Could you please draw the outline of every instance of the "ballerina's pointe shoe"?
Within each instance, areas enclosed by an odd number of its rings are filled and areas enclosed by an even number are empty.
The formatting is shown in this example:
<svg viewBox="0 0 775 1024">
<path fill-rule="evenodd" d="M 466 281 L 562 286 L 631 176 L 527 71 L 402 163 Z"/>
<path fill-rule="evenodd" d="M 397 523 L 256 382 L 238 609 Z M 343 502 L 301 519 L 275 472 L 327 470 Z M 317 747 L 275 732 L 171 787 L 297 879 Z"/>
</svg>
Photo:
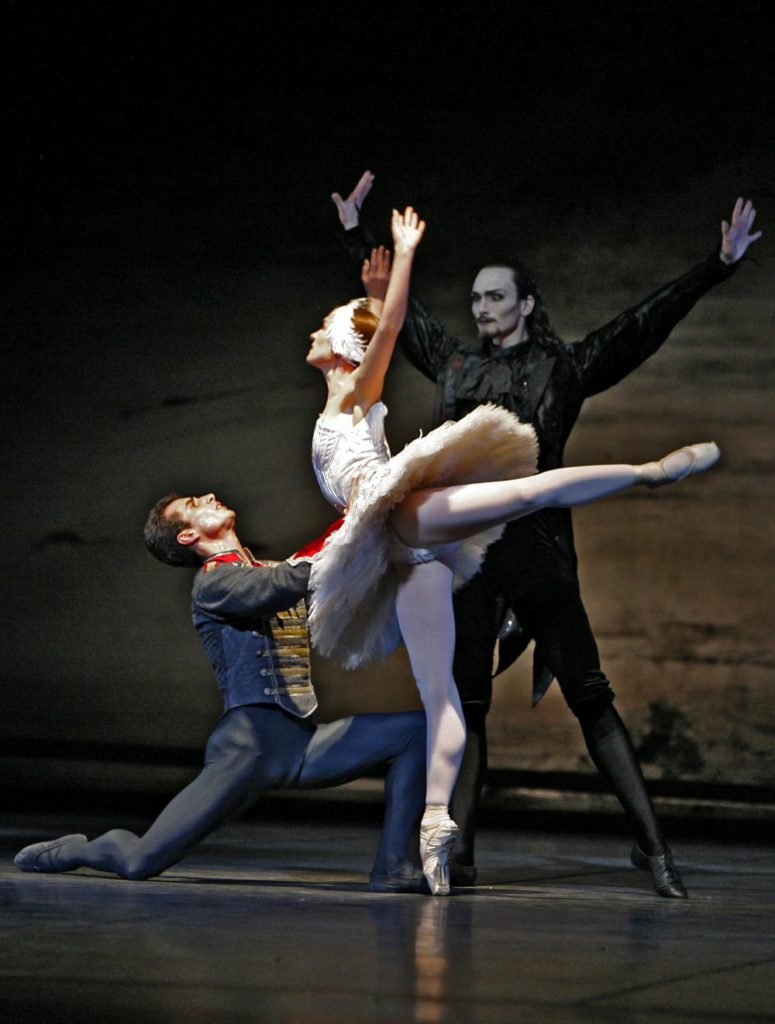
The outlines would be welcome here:
<svg viewBox="0 0 775 1024">
<path fill-rule="evenodd" d="M 638 467 L 638 483 L 642 483 L 651 488 L 655 488 L 679 481 L 692 474 L 703 472 L 713 466 L 720 458 L 720 450 L 716 442 L 705 442 L 682 447 L 672 452 L 656 462 L 645 463 Z"/>
<path fill-rule="evenodd" d="M 449 854 L 460 832 L 452 818 L 447 817 L 440 821 L 421 824 L 420 835 L 420 851 L 423 874 L 433 895 L 444 896 L 450 893 L 450 875 Z"/>
</svg>

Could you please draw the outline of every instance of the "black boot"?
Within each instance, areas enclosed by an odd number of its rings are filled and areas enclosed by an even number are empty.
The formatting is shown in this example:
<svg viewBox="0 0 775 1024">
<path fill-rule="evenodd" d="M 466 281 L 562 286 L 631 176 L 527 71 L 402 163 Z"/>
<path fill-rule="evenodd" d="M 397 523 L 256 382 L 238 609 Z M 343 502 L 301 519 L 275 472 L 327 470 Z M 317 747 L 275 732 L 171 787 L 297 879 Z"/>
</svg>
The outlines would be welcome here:
<svg viewBox="0 0 775 1024">
<path fill-rule="evenodd" d="M 592 759 L 598 769 L 609 782 L 635 827 L 638 840 L 631 853 L 632 865 L 650 872 L 657 894 L 667 898 L 687 898 L 687 893 L 666 842 L 649 796 L 636 754 L 625 726 L 614 707 L 609 704 L 601 708 L 590 703 L 587 708 L 581 707 L 575 709 Z"/>
<path fill-rule="evenodd" d="M 473 704 L 463 704 L 467 733 L 466 746 L 449 812 L 460 830 L 460 835 L 450 855 L 450 880 L 453 887 L 474 885 L 477 875 L 474 852 L 476 821 L 487 764 L 486 716 L 489 709 L 487 705 Z"/>
<path fill-rule="evenodd" d="M 652 856 L 646 855 L 636 843 L 631 850 L 631 863 L 638 869 L 650 872 L 655 889 L 658 895 L 667 898 L 688 898 L 688 894 L 673 859 L 671 851 L 667 847 L 664 854 Z"/>
</svg>

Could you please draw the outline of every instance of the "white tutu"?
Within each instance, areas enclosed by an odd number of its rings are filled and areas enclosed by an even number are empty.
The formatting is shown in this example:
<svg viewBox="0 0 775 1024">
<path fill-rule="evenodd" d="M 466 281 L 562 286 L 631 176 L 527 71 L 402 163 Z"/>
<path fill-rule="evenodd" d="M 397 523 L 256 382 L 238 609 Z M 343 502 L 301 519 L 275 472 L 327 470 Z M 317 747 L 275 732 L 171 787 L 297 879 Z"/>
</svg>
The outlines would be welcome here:
<svg viewBox="0 0 775 1024">
<path fill-rule="evenodd" d="M 402 451 L 387 461 L 374 461 L 358 479 L 342 527 L 330 536 L 313 564 L 310 582 L 312 595 L 309 622 L 313 644 L 319 652 L 349 669 L 389 655 L 402 640 L 395 609 L 396 574 L 391 556 L 391 532 L 385 518 L 410 491 L 431 487 L 517 478 L 535 474 L 538 446 L 533 427 L 521 423 L 512 413 L 493 405 L 483 405 L 455 423 L 450 421 L 409 443 Z M 503 525 L 475 535 L 459 544 L 455 590 L 478 572 L 488 546 L 502 535 Z"/>
</svg>

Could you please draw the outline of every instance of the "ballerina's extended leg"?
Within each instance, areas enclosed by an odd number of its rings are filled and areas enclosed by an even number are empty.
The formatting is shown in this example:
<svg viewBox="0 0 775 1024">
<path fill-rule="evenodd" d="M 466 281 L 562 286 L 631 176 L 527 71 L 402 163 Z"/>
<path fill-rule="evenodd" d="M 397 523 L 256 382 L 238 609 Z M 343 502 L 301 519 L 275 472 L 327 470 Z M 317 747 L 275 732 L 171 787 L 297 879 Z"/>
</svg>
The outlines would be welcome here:
<svg viewBox="0 0 775 1024">
<path fill-rule="evenodd" d="M 545 507 L 569 508 L 589 503 L 642 483 L 653 487 L 680 480 L 691 474 L 704 471 L 717 462 L 720 452 L 713 442 L 688 446 L 671 453 L 659 461 L 640 465 L 619 464 L 572 467 L 550 470 L 528 478 L 458 485 L 414 491 L 392 512 L 392 525 L 405 544 L 422 547 L 457 541 L 494 526 L 520 518 Z"/>
</svg>

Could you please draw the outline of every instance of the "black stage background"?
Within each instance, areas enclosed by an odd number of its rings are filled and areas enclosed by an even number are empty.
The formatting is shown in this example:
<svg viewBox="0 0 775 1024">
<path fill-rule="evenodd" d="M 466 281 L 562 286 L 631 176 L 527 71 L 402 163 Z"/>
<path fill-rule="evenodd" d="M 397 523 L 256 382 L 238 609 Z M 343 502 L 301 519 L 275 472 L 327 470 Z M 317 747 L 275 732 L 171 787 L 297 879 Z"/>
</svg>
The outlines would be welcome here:
<svg viewBox="0 0 775 1024">
<path fill-rule="evenodd" d="M 468 332 L 466 297 L 472 273 L 487 254 L 515 251 L 535 267 L 561 334 L 575 339 L 709 252 L 737 193 L 754 197 L 765 230 L 773 225 L 773 50 L 763 3 L 452 3 L 435 8 L 330 3 L 324 7 L 129 3 L 123 6 L 6 4 L 4 233 L 8 275 L 2 499 L 5 514 L 3 691 L 5 786 L 154 790 L 162 763 L 191 768 L 219 710 L 209 671 L 188 623 L 187 574 L 164 571 L 145 554 L 139 534 L 147 506 L 168 489 L 214 490 L 243 511 L 240 530 L 261 551 L 283 555 L 332 519 L 309 471 L 307 449 L 322 392 L 303 360 L 308 334 L 326 310 L 356 288 L 339 248 L 331 190 L 346 192 L 366 166 L 378 173 L 367 220 L 385 233 L 390 206 L 412 202 L 430 222 L 417 267 L 416 287 L 449 325 Z M 674 444 L 715 436 L 725 447 L 725 467 L 682 493 L 620 500 L 577 519 L 585 588 L 606 661 L 653 780 L 712 799 L 771 800 L 773 715 L 766 688 L 773 662 L 769 515 L 772 495 L 770 233 L 736 280 L 707 299 L 639 378 L 589 404 L 569 454 L 577 461 L 653 458 Z M 493 765 L 505 772 L 550 773 L 558 785 L 591 770 L 576 731 L 555 694 L 531 717 L 522 676 L 504 682 L 493 724 Z M 414 701 L 399 662 L 386 671 L 343 681 L 319 666 L 327 713 Z M 388 393 L 392 439 L 399 444 L 430 424 L 431 387 L 398 359 Z"/>
</svg>

